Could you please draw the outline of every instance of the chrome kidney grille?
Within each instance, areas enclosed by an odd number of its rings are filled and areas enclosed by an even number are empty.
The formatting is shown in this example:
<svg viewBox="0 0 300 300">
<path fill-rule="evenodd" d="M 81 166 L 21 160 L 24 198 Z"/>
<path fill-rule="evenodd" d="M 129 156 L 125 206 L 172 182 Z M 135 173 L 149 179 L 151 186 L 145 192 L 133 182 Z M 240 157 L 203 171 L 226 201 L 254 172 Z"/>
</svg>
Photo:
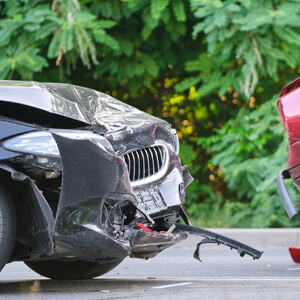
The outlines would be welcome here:
<svg viewBox="0 0 300 300">
<path fill-rule="evenodd" d="M 167 151 L 164 146 L 160 145 L 156 145 L 154 146 L 136 150 L 128 153 L 123 156 L 128 169 L 131 182 L 139 182 L 146 179 L 155 179 L 151 177 L 156 177 L 154 178 L 161 177 L 158 175 L 163 175 L 164 171 L 167 161 Z"/>
</svg>

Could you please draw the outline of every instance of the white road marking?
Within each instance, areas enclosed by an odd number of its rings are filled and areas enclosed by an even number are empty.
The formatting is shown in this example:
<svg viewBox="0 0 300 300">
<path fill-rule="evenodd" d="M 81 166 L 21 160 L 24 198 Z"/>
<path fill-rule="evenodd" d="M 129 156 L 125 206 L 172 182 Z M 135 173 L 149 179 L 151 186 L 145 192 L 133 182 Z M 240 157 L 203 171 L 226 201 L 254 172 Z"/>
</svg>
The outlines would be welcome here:
<svg viewBox="0 0 300 300">
<path fill-rule="evenodd" d="M 245 277 L 243 278 L 227 277 L 222 278 L 218 277 L 190 277 L 186 278 L 166 277 L 157 277 L 153 280 L 157 281 L 161 281 L 180 282 L 173 285 L 177 284 L 182 285 L 188 284 L 192 284 L 193 282 L 210 281 L 216 281 L 220 282 L 229 281 L 243 281 L 241 282 L 250 281 L 291 281 L 300 282 L 300 276 L 299 278 L 289 277 L 282 277 L 284 278 L 276 277 L 269 277 L 265 278 L 257 277 Z M 119 277 L 116 279 L 116 277 L 104 277 L 99 279 L 108 280 L 122 280 L 135 281 L 135 282 L 140 281 L 145 282 L 150 279 L 145 278 L 141 278 L 137 279 L 135 278 Z M 187 282 L 181 282 L 185 280 L 187 280 Z M 0 281 L 2 280 L 1 278 Z"/>
<path fill-rule="evenodd" d="M 289 271 L 300 270 L 300 267 L 294 267 L 296 268 L 292 268 L 286 269 Z"/>
<path fill-rule="evenodd" d="M 208 278 L 199 278 L 196 280 L 200 282 L 203 281 L 219 281 L 223 282 L 230 281 L 234 282 L 235 281 L 239 282 L 256 281 L 262 282 L 267 281 L 290 282 L 288 281 L 300 282 L 300 278 L 292 278 L 288 277 L 284 278 L 275 277 L 263 278 L 257 278 L 253 277 L 247 278 L 218 278 L 210 277 L 212 278 L 206 277 Z M 191 280 L 196 281 L 190 278 L 189 277 L 190 282 Z"/>
<path fill-rule="evenodd" d="M 184 283 L 179 283 L 167 285 L 160 286 L 154 287 L 151 288 L 159 289 L 170 288 L 178 286 L 187 285 L 191 284 L 191 282 L 186 282 Z"/>
</svg>

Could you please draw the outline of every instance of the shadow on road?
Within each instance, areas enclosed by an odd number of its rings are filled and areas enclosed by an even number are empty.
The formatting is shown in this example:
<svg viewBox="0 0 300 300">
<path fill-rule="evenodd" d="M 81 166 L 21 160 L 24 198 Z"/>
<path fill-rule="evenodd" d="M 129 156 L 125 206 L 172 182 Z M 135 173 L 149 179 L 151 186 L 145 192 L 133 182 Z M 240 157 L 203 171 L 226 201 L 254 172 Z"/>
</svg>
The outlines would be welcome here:
<svg viewBox="0 0 300 300">
<path fill-rule="evenodd" d="M 0 282 L 0 294 L 31 294 L 61 292 L 73 293 L 84 292 L 99 292 L 106 293 L 114 291 L 120 292 L 123 290 L 142 290 L 151 288 L 156 289 L 172 286 L 177 287 L 191 283 L 179 279 L 161 280 L 163 279 L 148 278 L 138 279 L 140 278 L 122 279 L 100 278 L 102 279 L 80 280 L 51 280 L 47 279 L 37 280 L 13 281 L 7 282 Z"/>
</svg>

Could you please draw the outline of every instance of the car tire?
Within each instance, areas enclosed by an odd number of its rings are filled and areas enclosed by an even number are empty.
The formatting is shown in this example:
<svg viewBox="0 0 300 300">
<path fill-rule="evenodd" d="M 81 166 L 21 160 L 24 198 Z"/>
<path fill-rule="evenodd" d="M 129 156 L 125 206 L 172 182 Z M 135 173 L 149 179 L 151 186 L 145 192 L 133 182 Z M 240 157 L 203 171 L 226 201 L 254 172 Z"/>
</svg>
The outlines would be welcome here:
<svg viewBox="0 0 300 300">
<path fill-rule="evenodd" d="M 52 279 L 59 280 L 71 280 L 90 279 L 104 274 L 108 272 L 120 264 L 122 260 L 106 263 L 87 262 L 80 260 L 48 260 L 44 261 L 26 261 L 25 264 L 34 271 L 41 275 Z"/>
<path fill-rule="evenodd" d="M 12 200 L 4 185 L 0 181 L 0 272 L 9 260 L 15 241 L 16 231 L 16 220 L 15 213 Z"/>
</svg>

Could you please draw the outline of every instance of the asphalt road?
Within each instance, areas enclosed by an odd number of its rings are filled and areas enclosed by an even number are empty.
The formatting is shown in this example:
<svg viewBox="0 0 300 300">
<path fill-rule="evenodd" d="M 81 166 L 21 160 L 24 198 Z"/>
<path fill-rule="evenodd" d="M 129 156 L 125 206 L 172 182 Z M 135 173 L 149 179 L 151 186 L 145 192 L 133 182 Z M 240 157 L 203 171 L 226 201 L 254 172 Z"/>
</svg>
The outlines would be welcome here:
<svg viewBox="0 0 300 300">
<path fill-rule="evenodd" d="M 274 248 L 260 249 L 265 251 L 261 259 L 253 261 L 249 256 L 241 258 L 236 251 L 223 246 L 203 246 L 200 255 L 203 263 L 196 261 L 193 257 L 194 249 L 188 246 L 183 246 L 179 245 L 164 251 L 155 258 L 148 261 L 127 258 L 115 269 L 103 276 L 92 280 L 76 281 L 53 281 L 40 276 L 29 269 L 22 263 L 13 263 L 6 266 L 0 274 L 0 299 L 117 299 L 170 299 L 174 300 L 181 299 L 270 299 L 300 299 L 300 265 L 294 264 L 289 255 L 287 248 Z"/>
</svg>

